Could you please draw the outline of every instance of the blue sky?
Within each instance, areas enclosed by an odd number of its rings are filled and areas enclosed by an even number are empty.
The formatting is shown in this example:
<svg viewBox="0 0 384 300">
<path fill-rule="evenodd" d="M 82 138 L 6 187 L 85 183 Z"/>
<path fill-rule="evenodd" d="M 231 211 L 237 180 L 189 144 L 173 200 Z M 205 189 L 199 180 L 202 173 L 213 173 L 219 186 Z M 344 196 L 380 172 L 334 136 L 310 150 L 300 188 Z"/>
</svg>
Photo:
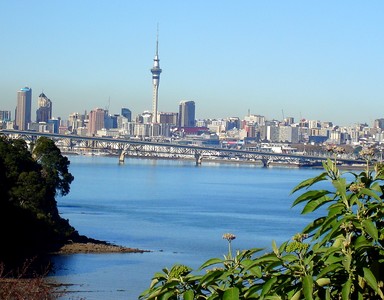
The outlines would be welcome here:
<svg viewBox="0 0 384 300">
<path fill-rule="evenodd" d="M 69 113 L 88 111 L 97 107 L 109 107 L 111 113 L 119 113 L 122 106 L 130 108 L 134 115 L 152 109 L 152 87 L 150 70 L 155 52 L 157 23 L 159 26 L 159 57 L 162 70 L 159 92 L 159 111 L 177 112 L 180 100 L 192 100 L 196 102 L 196 118 L 244 117 L 248 113 L 264 115 L 268 119 L 292 116 L 297 120 L 301 118 L 329 121 L 342 125 L 366 122 L 371 125 L 375 118 L 384 118 L 384 1 L 338 1 L 256 0 L 232 1 L 220 0 L 166 1 L 69 0 L 65 1 L 47 0 L 12 1 L 2 0 L 0 6 L 0 110 L 14 110 L 16 103 L 16 92 L 25 85 L 33 88 L 33 112 L 36 108 L 38 96 L 42 90 L 53 102 L 53 114 L 66 119 Z"/>
</svg>

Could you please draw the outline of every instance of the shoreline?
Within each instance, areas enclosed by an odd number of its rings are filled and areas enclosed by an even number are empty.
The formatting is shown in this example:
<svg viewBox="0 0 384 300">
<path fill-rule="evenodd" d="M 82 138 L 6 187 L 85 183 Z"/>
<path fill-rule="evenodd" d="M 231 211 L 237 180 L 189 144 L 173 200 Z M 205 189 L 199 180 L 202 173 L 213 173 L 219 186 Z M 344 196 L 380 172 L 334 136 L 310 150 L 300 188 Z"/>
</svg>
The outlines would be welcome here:
<svg viewBox="0 0 384 300">
<path fill-rule="evenodd" d="M 137 248 L 133 248 L 116 245 L 110 244 L 106 242 L 101 242 L 94 243 L 96 242 L 78 242 L 68 243 L 64 245 L 57 251 L 50 254 L 55 255 L 61 255 L 78 254 L 83 253 L 81 254 L 112 253 L 140 253 L 151 252 L 148 250 L 142 250 Z"/>
</svg>

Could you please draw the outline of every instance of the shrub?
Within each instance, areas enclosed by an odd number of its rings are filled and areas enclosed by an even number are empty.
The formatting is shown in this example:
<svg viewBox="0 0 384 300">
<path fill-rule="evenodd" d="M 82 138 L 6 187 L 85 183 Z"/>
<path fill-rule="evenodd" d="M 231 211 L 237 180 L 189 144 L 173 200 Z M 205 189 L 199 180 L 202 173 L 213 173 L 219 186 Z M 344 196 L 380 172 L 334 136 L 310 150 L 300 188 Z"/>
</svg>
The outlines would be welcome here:
<svg viewBox="0 0 384 300">
<path fill-rule="evenodd" d="M 141 294 L 140 299 L 291 299 L 384 299 L 384 254 L 384 209 L 383 202 L 384 165 L 377 164 L 373 170 L 369 169 L 369 152 L 361 153 L 367 157 L 367 169 L 359 173 L 350 172 L 342 173 L 337 167 L 336 161 L 329 160 L 323 164 L 324 170 L 320 175 L 303 181 L 293 189 L 293 193 L 301 192 L 292 205 L 304 204 L 302 214 L 308 214 L 322 207 L 326 208 L 324 215 L 315 219 L 289 241 L 278 246 L 272 241 L 272 251 L 263 255 L 257 254 L 263 249 L 251 249 L 237 252 L 233 257 L 230 245 L 235 236 L 228 234 L 222 237 L 227 239 L 229 244 L 228 254 L 223 259 L 213 258 L 204 263 L 195 275 L 189 267 L 177 265 L 155 274 L 149 288 Z M 315 189 L 316 184 L 325 181 L 329 182 L 329 189 Z"/>
</svg>

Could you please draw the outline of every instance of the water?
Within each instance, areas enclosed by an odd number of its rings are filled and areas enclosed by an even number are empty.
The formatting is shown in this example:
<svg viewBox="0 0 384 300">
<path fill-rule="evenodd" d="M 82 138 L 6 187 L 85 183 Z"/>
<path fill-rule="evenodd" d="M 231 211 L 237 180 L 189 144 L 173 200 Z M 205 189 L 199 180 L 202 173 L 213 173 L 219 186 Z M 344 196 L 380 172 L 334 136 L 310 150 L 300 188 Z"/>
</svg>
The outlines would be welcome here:
<svg viewBox="0 0 384 300">
<path fill-rule="evenodd" d="M 120 245 L 148 250 L 153 252 L 140 254 L 86 254 L 64 255 L 52 257 L 56 270 L 50 279 L 66 284 L 69 292 L 63 299 L 137 299 L 138 295 L 149 286 L 153 274 L 176 263 L 182 263 L 197 269 L 208 258 L 224 256 L 227 249 L 227 242 L 221 238 L 223 234 L 229 232 L 235 234 L 237 238 L 232 244 L 234 249 L 246 249 L 256 247 L 264 247 L 268 250 L 273 239 L 280 243 L 288 239 L 303 228 L 314 216 L 300 216 L 300 208 L 290 208 L 295 196 L 290 195 L 292 188 L 302 180 L 319 174 L 320 170 L 288 168 L 262 168 L 258 166 L 235 164 L 223 164 L 203 162 L 202 166 L 196 167 L 192 161 L 127 159 L 124 165 L 118 165 L 116 157 L 98 157 L 70 156 L 71 163 L 70 170 L 75 177 L 69 196 L 58 199 L 59 211 L 81 234 Z"/>
</svg>

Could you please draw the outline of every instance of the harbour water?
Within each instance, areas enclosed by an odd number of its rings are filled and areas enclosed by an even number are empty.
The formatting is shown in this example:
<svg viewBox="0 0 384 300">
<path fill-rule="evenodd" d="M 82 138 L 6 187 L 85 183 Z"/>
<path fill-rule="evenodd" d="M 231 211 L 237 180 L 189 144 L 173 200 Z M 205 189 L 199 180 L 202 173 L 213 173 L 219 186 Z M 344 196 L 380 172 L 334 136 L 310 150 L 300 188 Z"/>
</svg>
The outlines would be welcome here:
<svg viewBox="0 0 384 300">
<path fill-rule="evenodd" d="M 278 244 L 289 239 L 306 225 L 314 216 L 300 216 L 300 207 L 290 208 L 296 195 L 289 195 L 293 187 L 303 180 L 319 174 L 320 170 L 291 168 L 263 168 L 259 165 L 239 164 L 224 164 L 204 162 L 202 166 L 196 167 L 193 161 L 127 159 L 123 165 L 118 165 L 117 157 L 81 156 L 70 156 L 70 171 L 75 177 L 70 194 L 65 197 L 57 199 L 60 213 L 83 235 L 120 245 L 152 251 L 141 254 L 87 254 L 61 255 L 52 257 L 55 270 L 48 279 L 66 285 L 67 292 L 62 299 L 137 299 L 139 294 L 149 286 L 153 274 L 176 263 L 180 263 L 196 268 L 209 258 L 223 256 L 227 249 L 227 243 L 221 236 L 228 232 L 237 235 L 232 244 L 234 249 L 246 249 L 256 247 L 264 247 L 268 250 L 274 239 Z"/>
</svg>

